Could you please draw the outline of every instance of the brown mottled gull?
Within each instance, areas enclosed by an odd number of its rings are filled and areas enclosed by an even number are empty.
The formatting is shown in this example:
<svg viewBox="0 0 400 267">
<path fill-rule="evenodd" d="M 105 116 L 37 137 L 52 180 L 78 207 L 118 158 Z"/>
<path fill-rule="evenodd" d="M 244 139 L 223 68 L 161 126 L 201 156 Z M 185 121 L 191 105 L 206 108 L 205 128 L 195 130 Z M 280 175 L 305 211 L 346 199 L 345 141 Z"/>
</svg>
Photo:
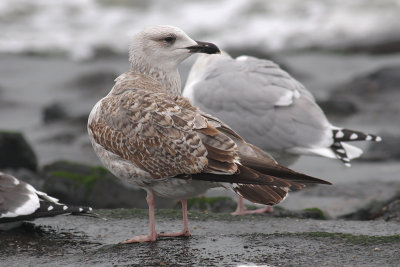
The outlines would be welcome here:
<svg viewBox="0 0 400 267">
<path fill-rule="evenodd" d="M 202 112 L 181 95 L 180 77 L 177 68 L 179 63 L 194 53 L 219 53 L 219 49 L 214 45 L 209 43 L 194 41 L 178 28 L 170 26 L 156 26 L 145 29 L 134 36 L 130 48 L 131 70 L 118 77 L 115 84 L 109 94 L 97 103 L 90 114 L 88 124 L 88 132 L 95 151 L 104 165 L 115 175 L 125 181 L 141 187 L 147 191 L 147 201 L 149 208 L 150 234 L 133 237 L 123 243 L 155 241 L 158 236 L 190 236 L 187 217 L 186 198 L 200 194 L 213 187 L 224 187 L 232 190 L 253 202 L 272 205 L 277 204 L 285 198 L 289 189 L 300 189 L 307 183 L 315 183 L 330 184 L 325 181 L 295 172 L 279 165 L 267 154 L 260 149 L 246 142 L 228 126 L 216 118 Z M 154 212 L 154 195 L 171 198 L 181 199 L 184 226 L 182 231 L 170 234 L 157 234 L 155 227 Z"/>
<path fill-rule="evenodd" d="M 191 69 L 183 94 L 190 101 L 204 111 L 218 117 L 229 125 L 249 142 L 272 154 L 280 164 L 287 166 L 294 162 L 300 155 L 313 155 L 331 158 L 336 158 L 342 161 L 346 166 L 350 166 L 350 160 L 361 156 L 362 150 L 357 147 L 346 143 L 353 141 L 381 141 L 380 137 L 373 135 L 334 126 L 330 123 L 312 95 L 304 86 L 273 62 L 248 56 L 241 56 L 235 59 L 231 58 L 227 53 L 223 52 L 221 56 L 207 55 L 200 55 Z M 236 213 L 244 214 L 243 206 L 241 202 Z M 267 206 L 266 210 L 271 211 Z"/>
</svg>

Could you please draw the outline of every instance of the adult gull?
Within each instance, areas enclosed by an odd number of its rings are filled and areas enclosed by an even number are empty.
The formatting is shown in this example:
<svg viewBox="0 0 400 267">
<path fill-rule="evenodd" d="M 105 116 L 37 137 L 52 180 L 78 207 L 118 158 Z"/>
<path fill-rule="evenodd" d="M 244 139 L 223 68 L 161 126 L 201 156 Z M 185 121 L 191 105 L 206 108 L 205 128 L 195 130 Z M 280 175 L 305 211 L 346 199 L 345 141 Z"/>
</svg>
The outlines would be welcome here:
<svg viewBox="0 0 400 267">
<path fill-rule="evenodd" d="M 68 205 L 60 203 L 56 198 L 50 196 L 43 192 L 37 190 L 31 185 L 22 181 L 11 175 L 1 172 L 0 173 L 0 230 L 6 230 L 18 226 L 22 221 L 31 220 L 42 217 L 50 217 L 63 214 L 84 214 L 92 210 L 90 207 Z"/>
<path fill-rule="evenodd" d="M 184 90 L 183 95 L 202 110 L 217 117 L 229 125 L 249 142 L 272 154 L 279 163 L 287 166 L 294 162 L 300 155 L 312 155 L 340 159 L 346 166 L 350 166 L 350 160 L 359 157 L 363 150 L 346 142 L 359 141 L 381 141 L 380 137 L 358 131 L 332 126 L 310 92 L 304 86 L 276 64 L 271 61 L 248 56 L 241 56 L 234 59 L 224 52 L 220 56 L 210 55 L 202 55 L 198 57 L 189 74 Z M 243 199 L 239 198 L 238 208 L 234 214 L 241 214 L 252 213 L 244 208 Z M 267 207 L 261 211 L 267 212 L 272 211 L 272 207 Z"/>
<path fill-rule="evenodd" d="M 204 42 L 194 41 L 177 27 L 163 25 L 146 28 L 134 36 L 129 49 L 131 67 L 129 71 L 119 76 L 109 94 L 98 102 L 91 111 L 88 122 L 88 132 L 94 149 L 101 161 L 116 177 L 146 190 L 149 209 L 149 234 L 136 236 L 122 243 L 154 241 L 160 236 L 190 236 L 187 215 L 187 198 L 204 193 L 208 188 L 223 187 L 232 190 L 247 199 L 256 203 L 272 205 L 277 204 L 285 198 L 289 189 L 300 189 L 307 183 L 331 183 L 293 171 L 276 163 L 274 159 L 257 147 L 247 143 L 227 125 L 216 118 L 201 111 L 181 95 L 181 86 L 178 64 L 194 53 L 205 53 L 210 54 L 219 53 L 219 49 L 213 44 Z M 154 208 L 154 195 L 171 198 L 180 199 L 182 204 L 183 230 L 175 233 L 165 234 L 158 234 L 155 227 Z"/>
</svg>

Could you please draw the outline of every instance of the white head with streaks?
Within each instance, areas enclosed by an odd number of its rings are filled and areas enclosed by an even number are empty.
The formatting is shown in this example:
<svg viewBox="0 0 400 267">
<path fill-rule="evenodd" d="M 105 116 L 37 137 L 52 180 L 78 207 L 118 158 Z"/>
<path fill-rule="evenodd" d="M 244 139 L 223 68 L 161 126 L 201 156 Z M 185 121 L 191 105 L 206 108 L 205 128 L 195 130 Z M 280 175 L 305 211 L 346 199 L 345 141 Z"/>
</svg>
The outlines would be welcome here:
<svg viewBox="0 0 400 267">
<path fill-rule="evenodd" d="M 178 71 L 178 65 L 185 59 L 194 53 L 203 53 L 214 54 L 220 52 L 217 46 L 211 43 L 196 41 L 190 38 L 187 34 L 177 27 L 165 25 L 161 25 L 146 28 L 134 36 L 130 45 L 129 54 L 129 58 L 131 65 L 131 70 L 136 72 L 150 75 L 162 82 L 171 83 L 175 87 L 179 85 L 180 92 L 180 79 Z"/>
<path fill-rule="evenodd" d="M 173 26 L 163 25 L 148 27 L 135 35 L 130 46 L 130 63 L 135 64 L 138 59 L 142 60 L 144 59 L 153 66 L 158 66 L 161 68 L 175 68 L 185 59 L 194 53 L 208 53 L 210 54 L 219 53 L 219 49 L 214 44 L 195 41 L 179 28 Z"/>
</svg>

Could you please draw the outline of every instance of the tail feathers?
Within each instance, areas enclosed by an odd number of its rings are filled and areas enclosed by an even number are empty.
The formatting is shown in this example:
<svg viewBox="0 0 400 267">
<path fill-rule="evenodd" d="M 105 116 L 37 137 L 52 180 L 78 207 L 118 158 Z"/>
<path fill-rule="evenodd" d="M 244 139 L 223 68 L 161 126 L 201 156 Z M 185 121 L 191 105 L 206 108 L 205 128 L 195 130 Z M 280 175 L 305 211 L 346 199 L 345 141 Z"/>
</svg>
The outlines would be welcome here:
<svg viewBox="0 0 400 267">
<path fill-rule="evenodd" d="M 186 176 L 177 176 L 175 178 L 200 180 L 214 182 L 250 185 L 265 185 L 274 188 L 288 188 L 293 190 L 297 190 L 305 187 L 305 184 L 310 183 L 331 184 L 329 182 L 316 178 L 295 172 L 282 166 L 278 165 L 281 169 L 279 170 L 275 170 L 267 167 L 256 170 L 249 167 L 238 164 L 238 171 L 234 174 L 229 175 L 225 174 L 207 173 L 192 174 L 190 177 Z"/>
<path fill-rule="evenodd" d="M 269 186 L 263 185 L 236 184 L 233 184 L 232 188 L 237 194 L 254 203 L 262 204 L 267 205 L 275 205 L 279 203 L 287 197 L 288 193 L 288 188 L 284 187 Z"/>
<path fill-rule="evenodd" d="M 344 129 L 334 129 L 332 130 L 334 142 L 336 143 L 339 142 L 362 141 L 374 141 L 379 142 L 383 139 L 379 136 L 373 135 L 372 134 L 368 134 L 358 131 L 342 128 Z"/>
<path fill-rule="evenodd" d="M 83 206 L 78 206 L 62 204 L 56 204 L 51 202 L 43 201 L 40 204 L 40 208 L 33 213 L 34 214 L 39 217 L 45 217 L 54 216 L 62 214 L 72 214 L 77 215 L 87 213 L 93 210 L 92 209 L 91 207 Z"/>
<path fill-rule="evenodd" d="M 176 176 L 175 178 L 187 179 L 190 178 L 194 180 L 200 180 L 213 182 L 226 183 L 237 184 L 260 185 L 264 185 L 280 187 L 287 187 L 291 189 L 300 189 L 304 187 L 303 184 L 295 181 L 291 181 L 272 176 L 270 175 L 264 174 L 240 164 L 237 164 L 238 170 L 235 174 L 231 174 L 229 175 L 225 174 L 211 173 L 203 173 L 193 174 L 189 176 Z"/>
<path fill-rule="evenodd" d="M 339 142 L 335 142 L 335 143 L 330 146 L 332 147 L 330 147 L 335 154 L 337 159 L 338 159 L 344 163 L 347 167 L 351 167 L 350 160 L 358 157 L 362 154 L 362 150 L 360 148 L 344 143 Z"/>
<path fill-rule="evenodd" d="M 55 203 L 51 201 L 40 201 L 40 207 L 34 212 L 30 214 L 13 217 L 8 217 L 0 218 L 0 223 L 4 223 L 20 221 L 31 220 L 42 217 L 51 217 L 63 214 L 83 215 L 88 214 L 92 211 L 92 207 L 80 206 L 74 206 L 63 204 Z"/>
<path fill-rule="evenodd" d="M 320 179 L 301 173 L 292 170 L 276 163 L 274 164 L 267 164 L 261 158 L 249 157 L 244 155 L 240 155 L 241 161 L 242 164 L 249 168 L 256 170 L 256 171 L 266 175 L 270 175 L 276 177 L 292 182 L 308 184 L 308 183 L 331 184 L 331 183 L 324 180 Z"/>
<path fill-rule="evenodd" d="M 361 156 L 363 152 L 363 150 L 353 145 L 352 145 L 345 143 L 341 143 L 347 154 L 349 159 L 351 160 L 357 158 Z"/>
<path fill-rule="evenodd" d="M 345 166 L 349 167 L 351 166 L 349 157 L 348 156 L 346 151 L 340 142 L 336 142 L 330 146 L 332 150 L 335 154 L 337 158 L 345 164 Z"/>
</svg>

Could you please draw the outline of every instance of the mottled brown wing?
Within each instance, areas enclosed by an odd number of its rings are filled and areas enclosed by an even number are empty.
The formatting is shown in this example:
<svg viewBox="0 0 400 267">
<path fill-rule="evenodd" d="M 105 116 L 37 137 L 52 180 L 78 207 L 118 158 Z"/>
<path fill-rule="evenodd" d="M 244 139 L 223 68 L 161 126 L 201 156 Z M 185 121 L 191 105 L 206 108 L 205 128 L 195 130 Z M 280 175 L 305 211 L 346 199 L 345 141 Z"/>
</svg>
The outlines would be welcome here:
<svg viewBox="0 0 400 267">
<path fill-rule="evenodd" d="M 197 108 L 191 105 L 189 101 L 180 96 L 174 97 L 163 92 L 159 84 L 154 80 L 143 75 L 132 75 L 128 73 L 117 79 L 117 83 L 109 95 L 102 100 L 98 112 L 97 120 L 90 122 L 89 128 L 96 142 L 108 150 L 133 163 L 151 174 L 154 178 L 167 177 L 172 177 L 177 175 L 204 172 L 213 172 L 223 174 L 231 174 L 237 172 L 237 167 L 234 161 L 238 159 L 237 148 L 233 141 L 210 124 L 207 119 L 199 114 Z"/>
<path fill-rule="evenodd" d="M 89 126 L 97 143 L 102 145 L 106 149 L 133 163 L 151 174 L 153 178 L 170 177 L 180 174 L 188 174 L 201 172 L 208 165 L 207 151 L 197 134 L 193 130 L 196 118 L 195 113 L 189 110 L 182 109 L 162 94 L 139 89 L 130 90 L 103 99 L 101 106 L 101 119 Z"/>
</svg>

